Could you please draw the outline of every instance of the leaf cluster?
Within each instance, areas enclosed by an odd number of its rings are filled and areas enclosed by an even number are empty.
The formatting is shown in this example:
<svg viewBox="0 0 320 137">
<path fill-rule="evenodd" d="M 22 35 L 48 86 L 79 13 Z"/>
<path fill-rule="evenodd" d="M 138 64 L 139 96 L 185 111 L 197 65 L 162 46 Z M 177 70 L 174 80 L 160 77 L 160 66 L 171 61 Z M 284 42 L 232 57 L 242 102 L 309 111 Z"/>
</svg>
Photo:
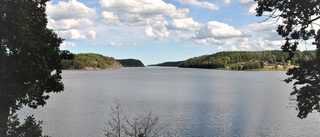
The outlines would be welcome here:
<svg viewBox="0 0 320 137">
<path fill-rule="evenodd" d="M 2 100 L 6 106 L 10 106 L 13 111 L 20 109 L 23 105 L 27 105 L 33 108 L 37 108 L 38 105 L 44 105 L 49 96 L 44 93 L 59 92 L 63 90 L 63 85 L 61 82 L 61 75 L 60 58 L 59 54 L 60 50 L 59 47 L 63 40 L 64 39 L 58 37 L 53 31 L 47 28 L 47 22 L 45 10 L 47 0 L 2 0 L 0 3 L 0 81 L 0 100 Z"/>
<path fill-rule="evenodd" d="M 13 115 L 9 117 L 8 127 L 7 136 L 8 137 L 49 137 L 45 135 L 42 135 L 42 129 L 41 125 L 44 123 L 41 121 L 36 121 L 33 115 L 32 116 L 28 116 L 25 120 L 23 124 L 22 125 L 19 121 L 19 118 L 17 118 L 17 115 Z"/>
<path fill-rule="evenodd" d="M 287 75 L 292 75 L 284 81 L 288 83 L 293 82 L 294 84 L 293 90 L 291 93 L 292 96 L 297 96 L 290 99 L 297 101 L 297 110 L 299 110 L 298 117 L 301 118 L 306 118 L 308 114 L 313 112 L 315 110 L 319 112 L 320 112 L 320 103 L 319 105 L 320 97 L 320 91 L 319 93 L 320 85 L 320 67 L 319 60 L 313 59 L 315 60 L 311 60 L 303 62 L 302 62 L 299 68 L 295 68 L 291 69 L 288 70 Z"/>
<path fill-rule="evenodd" d="M 277 31 L 280 36 L 284 37 L 286 41 L 284 45 L 280 48 L 284 51 L 289 53 L 290 57 L 294 56 L 293 52 L 297 50 L 297 47 L 302 40 L 308 40 L 311 38 L 316 38 L 319 32 L 314 29 L 320 25 L 314 22 L 320 18 L 320 0 L 255 0 L 259 6 L 256 8 L 257 16 L 262 16 L 266 13 L 270 13 L 267 16 L 270 18 L 274 18 L 278 20 L 281 20 L 281 24 L 278 26 Z"/>
<path fill-rule="evenodd" d="M 320 71 L 319 73 L 320 68 L 319 64 L 320 60 L 320 35 L 319 24 L 315 23 L 320 19 L 320 0 L 255 0 L 259 6 L 256 8 L 257 16 L 262 16 L 268 13 L 268 19 L 273 18 L 277 19 L 280 23 L 277 29 L 278 34 L 283 37 L 284 37 L 285 41 L 281 48 L 284 51 L 289 53 L 289 57 L 295 57 L 294 51 L 295 52 L 298 46 L 301 41 L 312 40 L 312 44 L 316 46 L 315 56 L 307 60 L 300 62 L 300 66 L 297 68 L 289 69 L 287 73 L 290 77 L 285 80 L 287 82 L 294 82 L 293 90 L 291 93 L 293 101 L 294 99 L 297 103 L 298 117 L 301 118 L 306 118 L 308 114 L 314 111 L 320 112 L 319 102 L 320 96 L 319 90 L 320 88 Z"/>
<path fill-rule="evenodd" d="M 64 88 L 61 80 L 60 51 L 59 47 L 63 40 L 54 33 L 53 30 L 47 28 L 46 7 L 47 0 L 1 0 L 0 3 L 0 101 L 0 136 L 4 136 L 6 135 L 9 112 L 14 113 L 26 105 L 32 108 L 45 105 L 46 101 L 49 97 L 48 93 L 55 92 L 61 92 Z"/>
</svg>

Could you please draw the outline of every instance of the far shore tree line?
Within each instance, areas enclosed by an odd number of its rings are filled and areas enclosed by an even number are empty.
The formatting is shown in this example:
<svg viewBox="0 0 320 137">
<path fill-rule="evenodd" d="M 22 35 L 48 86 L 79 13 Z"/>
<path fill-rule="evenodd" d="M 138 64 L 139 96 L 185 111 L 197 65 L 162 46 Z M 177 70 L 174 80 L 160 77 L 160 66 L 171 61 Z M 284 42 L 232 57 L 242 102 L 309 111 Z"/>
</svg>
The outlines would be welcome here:
<svg viewBox="0 0 320 137">
<path fill-rule="evenodd" d="M 132 59 L 121 59 L 117 60 L 112 57 L 105 56 L 100 54 L 92 53 L 86 53 L 74 54 L 67 50 L 63 50 L 60 52 L 61 60 L 61 65 L 62 69 L 80 70 L 87 69 L 115 69 L 125 67 L 144 67 L 144 65 L 140 60 Z"/>
<path fill-rule="evenodd" d="M 293 58 L 289 58 L 289 54 L 285 52 L 278 50 L 272 50 L 268 51 L 232 51 L 220 52 L 213 54 L 209 55 L 205 55 L 197 57 L 191 58 L 179 64 L 179 67 L 190 68 L 200 68 L 219 69 L 242 70 L 262 69 L 266 67 L 269 69 L 278 69 L 279 66 L 284 67 L 282 68 L 287 70 L 288 66 L 299 66 L 300 63 L 304 61 L 308 61 L 315 58 L 315 51 L 295 51 L 295 55 Z"/>
<path fill-rule="evenodd" d="M 74 54 L 74 55 L 73 59 L 69 60 L 63 60 L 61 61 L 61 65 L 62 69 L 106 69 L 121 68 L 122 66 L 119 62 L 112 57 L 107 57 L 99 54 L 91 53 L 82 53 L 80 54 Z"/>
<path fill-rule="evenodd" d="M 242 70 L 265 69 L 286 69 L 291 68 L 295 66 L 299 66 L 300 62 L 311 60 L 315 58 L 315 51 L 295 51 L 295 56 L 289 59 L 289 54 L 278 50 L 267 50 L 265 51 L 224 51 L 209 55 L 205 55 L 197 57 L 191 58 L 185 61 L 169 62 L 162 63 L 150 66 L 174 66 L 184 68 L 198 68 L 219 69 Z M 124 67 L 144 67 L 144 64 L 140 60 L 132 59 L 121 59 L 117 60 L 112 57 L 109 57 L 94 53 L 87 53 L 73 54 L 68 51 L 64 50 L 61 53 L 62 62 L 61 63 L 62 69 L 112 69 Z"/>
</svg>

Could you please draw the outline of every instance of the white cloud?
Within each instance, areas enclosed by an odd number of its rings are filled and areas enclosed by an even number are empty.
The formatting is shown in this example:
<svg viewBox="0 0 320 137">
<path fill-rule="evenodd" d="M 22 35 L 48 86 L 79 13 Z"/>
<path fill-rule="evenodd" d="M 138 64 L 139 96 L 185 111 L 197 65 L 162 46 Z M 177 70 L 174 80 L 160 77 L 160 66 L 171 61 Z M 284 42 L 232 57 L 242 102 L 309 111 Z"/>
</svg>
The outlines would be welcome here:
<svg viewBox="0 0 320 137">
<path fill-rule="evenodd" d="M 174 12 L 171 14 L 170 15 L 171 18 L 175 19 L 179 19 L 186 18 L 187 14 L 189 13 L 189 9 L 183 8 L 184 9 L 179 9 Z"/>
<path fill-rule="evenodd" d="M 114 46 L 122 46 L 129 47 L 133 47 L 138 45 L 138 43 L 134 42 L 126 43 L 125 41 L 125 43 L 113 41 L 109 42 L 108 41 L 107 45 Z"/>
<path fill-rule="evenodd" d="M 173 32 L 169 34 L 171 35 L 172 34 L 174 36 L 176 36 L 173 40 L 177 42 L 181 40 L 189 40 L 193 38 L 194 38 L 194 30 L 192 33 L 190 30 L 190 32 L 178 30 L 173 30 L 175 31 L 171 31 Z"/>
<path fill-rule="evenodd" d="M 71 40 L 79 40 L 92 39 L 96 39 L 96 32 L 93 30 L 87 30 L 89 31 L 83 30 L 74 29 L 70 29 L 68 30 L 56 31 L 59 35 L 60 36 L 64 38 L 64 39 Z"/>
<path fill-rule="evenodd" d="M 243 38 L 242 42 L 239 43 L 239 48 L 243 50 L 265 50 L 280 49 L 280 47 L 283 43 L 283 41 L 279 40 L 281 41 L 271 41 L 263 38 L 253 39 L 255 40 L 251 39 L 246 39 L 248 38 L 244 39 Z"/>
<path fill-rule="evenodd" d="M 240 29 L 235 28 L 226 24 L 214 21 L 212 21 L 204 25 L 198 30 L 196 32 L 195 42 L 199 44 L 206 45 L 221 45 L 216 49 L 221 50 L 240 50 L 249 51 L 266 50 L 279 49 L 283 43 L 283 38 L 277 35 L 276 28 L 277 24 L 271 22 L 255 23 L 247 25 Z"/>
<path fill-rule="evenodd" d="M 196 39 L 195 42 L 199 44 L 205 45 L 214 44 L 220 45 L 223 44 L 223 41 L 212 38 L 207 38 L 203 39 Z"/>
<path fill-rule="evenodd" d="M 233 51 L 237 51 L 239 49 L 235 46 L 231 46 L 231 50 Z"/>
<path fill-rule="evenodd" d="M 245 28 L 251 31 L 258 32 L 264 31 L 262 32 L 270 31 L 275 29 L 277 25 L 277 23 L 271 22 L 263 22 L 259 23 L 255 23 L 246 25 Z"/>
<path fill-rule="evenodd" d="M 139 44 L 134 42 L 133 43 L 129 43 L 128 46 L 137 46 Z"/>
<path fill-rule="evenodd" d="M 231 2 L 231 0 L 225 0 L 223 1 L 227 4 L 230 4 Z"/>
<path fill-rule="evenodd" d="M 276 29 L 279 23 L 271 22 L 271 21 L 269 22 L 255 23 L 246 25 L 244 26 L 243 31 L 245 31 L 250 34 L 251 34 L 252 37 L 264 37 L 262 38 L 270 40 L 272 41 L 283 40 L 283 38 L 277 34 Z"/>
<path fill-rule="evenodd" d="M 184 18 L 189 13 L 189 9 L 181 9 L 177 10 L 175 6 L 171 4 L 168 4 L 161 0 L 115 0 L 100 0 L 101 7 L 106 11 L 102 12 L 101 18 L 108 24 L 115 25 L 115 24 L 119 25 L 136 26 L 150 26 L 155 28 L 154 24 L 157 24 L 157 22 L 166 22 L 166 17 L 179 18 Z M 150 33 L 145 33 L 148 34 Z"/>
<path fill-rule="evenodd" d="M 65 41 L 60 45 L 63 47 L 76 47 L 76 44 L 72 42 L 65 42 Z"/>
<path fill-rule="evenodd" d="M 137 8 L 137 6 L 139 3 L 139 1 L 133 0 L 100 0 L 99 3 L 100 3 L 102 8 L 115 9 L 121 9 L 125 7 L 125 8 L 127 8 L 122 10 L 127 10 Z"/>
<path fill-rule="evenodd" d="M 50 19 L 70 19 L 85 18 L 94 17 L 96 14 L 96 10 L 88 7 L 83 4 L 84 3 L 79 2 L 76 0 L 71 0 L 68 2 L 61 2 L 61 0 L 58 4 L 54 5 L 53 5 L 50 1 L 47 6 L 46 11 Z"/>
<path fill-rule="evenodd" d="M 100 0 L 101 7 L 108 10 L 117 12 L 122 13 L 138 14 L 141 16 L 146 17 L 150 17 L 160 15 L 168 15 L 176 10 L 175 6 L 171 4 L 168 4 L 164 2 L 161 0 L 151 0 L 153 1 L 147 0 Z"/>
<path fill-rule="evenodd" d="M 86 34 L 81 33 L 80 31 L 75 29 L 70 29 L 72 30 L 60 31 L 58 32 L 62 37 L 67 39 L 74 40 L 83 40 L 88 38 L 84 35 Z"/>
<path fill-rule="evenodd" d="M 179 2 L 183 4 L 187 4 L 195 6 L 200 6 L 198 7 L 206 8 L 212 10 L 219 10 L 219 7 L 217 5 L 204 1 L 201 2 L 196 0 L 178 0 Z"/>
<path fill-rule="evenodd" d="M 184 8 L 178 9 L 173 5 L 165 2 L 161 0 L 100 0 L 101 7 L 106 10 L 102 12 L 101 17 L 102 21 L 108 25 L 127 26 L 133 26 L 131 27 L 140 26 L 145 27 L 144 35 L 147 37 L 163 40 L 162 39 L 168 38 L 170 33 L 177 30 L 190 31 L 194 31 L 199 28 L 201 24 L 188 17 L 189 9 Z M 203 5 L 207 4 L 213 6 L 209 3 L 205 2 L 192 1 L 190 2 L 199 5 Z M 167 20 L 171 20 L 169 24 Z M 183 34 L 179 35 L 182 36 Z"/>
<path fill-rule="evenodd" d="M 72 29 L 72 30 L 69 31 L 71 38 L 71 39 L 76 40 L 81 40 L 86 39 L 86 36 L 77 30 Z"/>
<path fill-rule="evenodd" d="M 122 24 L 121 23 L 120 20 L 118 16 L 113 14 L 112 12 L 103 11 L 101 15 L 102 20 L 107 24 L 113 25 L 117 26 Z"/>
<path fill-rule="evenodd" d="M 107 43 L 112 46 L 121 46 L 123 44 L 119 42 L 112 41 L 112 42 Z"/>
<path fill-rule="evenodd" d="M 170 28 L 180 30 L 184 30 L 193 31 L 199 28 L 201 24 L 197 22 L 196 22 L 191 18 L 185 18 L 183 19 L 173 19 L 173 21 L 167 26 Z"/>
<path fill-rule="evenodd" d="M 252 5 L 251 5 L 249 9 L 246 11 L 247 13 L 256 14 L 256 8 L 258 5 L 259 4 L 254 4 Z"/>
<path fill-rule="evenodd" d="M 92 39 L 96 39 L 96 32 L 93 30 L 89 30 L 87 33 L 89 38 Z"/>
<path fill-rule="evenodd" d="M 177 10 L 175 6 L 171 4 L 166 3 L 161 0 L 100 0 L 101 7 L 107 11 L 102 12 L 101 18 L 102 18 L 104 22 L 110 25 L 115 25 L 113 24 L 130 26 L 134 27 L 135 26 L 140 26 L 145 27 L 144 36 L 162 40 L 163 39 L 168 38 L 169 34 L 167 27 L 168 24 L 165 17 L 184 18 L 189 13 L 189 9 L 181 9 Z"/>
<path fill-rule="evenodd" d="M 48 15 L 48 27 L 51 28 L 57 32 L 59 36 L 60 36 L 67 40 L 74 40 L 95 39 L 96 37 L 96 33 L 92 30 L 91 29 L 97 24 L 91 19 L 97 17 L 96 14 L 96 9 L 87 7 L 87 6 L 82 3 L 77 1 L 78 0 L 69 0 L 68 2 L 64 2 L 60 1 L 56 4 L 51 3 L 50 1 L 47 5 L 46 12 Z"/>
<path fill-rule="evenodd" d="M 201 27 L 200 28 L 200 29 L 196 31 L 196 39 L 204 39 L 208 38 L 221 39 L 225 39 L 235 37 L 241 37 L 245 35 L 239 30 L 235 29 L 235 28 L 224 23 L 222 23 L 215 21 L 211 21 Z"/>
<path fill-rule="evenodd" d="M 254 14 L 257 12 L 255 10 L 257 6 L 257 3 L 255 1 L 251 0 L 240 0 L 239 2 L 240 6 L 246 9 L 245 13 L 248 14 Z"/>
<path fill-rule="evenodd" d="M 261 38 L 256 39 L 244 38 L 236 38 L 228 39 L 227 41 L 223 41 L 212 38 L 206 38 L 208 39 L 204 39 L 196 40 L 196 43 L 204 45 L 211 45 L 209 44 L 220 45 L 220 46 L 216 49 L 225 51 L 229 50 L 234 51 L 238 50 L 247 51 L 256 51 L 267 50 L 280 49 L 280 47 L 283 41 L 272 41 Z"/>
<path fill-rule="evenodd" d="M 145 29 L 145 35 L 148 37 L 152 37 L 156 39 L 160 39 L 160 40 L 168 37 L 169 35 L 169 33 L 166 27 L 164 26 L 168 23 L 166 22 L 159 22 L 161 21 L 157 22 L 158 23 L 151 25 L 153 26 L 147 26 Z"/>
<path fill-rule="evenodd" d="M 121 18 L 121 23 L 123 23 L 130 26 L 144 26 L 150 24 L 151 24 L 156 21 L 164 20 L 163 16 L 161 15 L 150 17 L 144 17 L 139 14 L 122 14 L 120 20 Z"/>
<path fill-rule="evenodd" d="M 153 28 L 151 26 L 147 26 L 145 30 L 145 35 L 148 37 L 154 37 L 155 35 L 153 32 Z"/>
<path fill-rule="evenodd" d="M 239 3 L 242 4 L 249 4 L 256 3 L 252 0 L 240 0 Z"/>
<path fill-rule="evenodd" d="M 49 19 L 48 23 L 48 27 L 53 29 L 56 30 L 61 30 L 78 29 L 82 29 L 87 28 L 91 26 L 93 26 L 96 24 L 90 20 L 85 18 L 80 18 L 82 19 L 63 19 L 59 20 Z"/>
</svg>

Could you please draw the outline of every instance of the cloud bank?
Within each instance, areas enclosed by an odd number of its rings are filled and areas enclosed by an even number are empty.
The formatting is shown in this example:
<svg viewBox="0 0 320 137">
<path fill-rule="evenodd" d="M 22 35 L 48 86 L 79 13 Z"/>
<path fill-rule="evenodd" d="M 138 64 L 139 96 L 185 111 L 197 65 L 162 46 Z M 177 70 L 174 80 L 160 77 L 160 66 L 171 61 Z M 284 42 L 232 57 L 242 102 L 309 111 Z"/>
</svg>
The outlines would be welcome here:
<svg viewBox="0 0 320 137">
<path fill-rule="evenodd" d="M 68 42 L 63 45 L 67 45 L 74 47 L 73 41 L 83 41 L 88 40 L 101 41 L 107 45 L 115 46 L 130 45 L 137 46 L 139 42 L 147 39 L 156 40 L 164 40 L 176 42 L 184 41 L 191 42 L 197 46 L 201 45 L 214 46 L 219 50 L 260 50 L 273 49 L 282 44 L 281 40 L 275 31 L 276 25 L 269 22 L 261 23 L 254 23 L 238 26 L 231 25 L 218 19 L 213 19 L 205 22 L 194 16 L 190 15 L 190 7 L 199 8 L 208 12 L 216 12 L 221 10 L 221 5 L 216 4 L 211 1 L 187 0 L 175 0 L 176 4 L 166 2 L 162 0 L 99 0 L 99 4 L 94 7 L 90 7 L 79 1 L 75 0 L 71 0 L 67 2 L 59 2 L 55 4 L 49 2 L 47 7 L 48 21 L 48 27 L 54 30 Z M 229 0 L 220 0 L 225 5 L 231 5 L 236 3 L 244 10 L 242 14 L 250 14 L 254 16 L 255 3 L 251 0 L 240 0 L 237 2 Z M 125 42 L 120 40 L 128 40 Z"/>
</svg>

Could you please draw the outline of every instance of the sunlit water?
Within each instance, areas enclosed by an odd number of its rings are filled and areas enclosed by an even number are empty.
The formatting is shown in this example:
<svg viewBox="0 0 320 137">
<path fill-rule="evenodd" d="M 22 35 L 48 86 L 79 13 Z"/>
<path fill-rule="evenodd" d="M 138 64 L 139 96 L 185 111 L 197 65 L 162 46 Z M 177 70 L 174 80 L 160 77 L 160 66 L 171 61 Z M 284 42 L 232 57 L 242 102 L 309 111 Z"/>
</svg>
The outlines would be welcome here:
<svg viewBox="0 0 320 137">
<path fill-rule="evenodd" d="M 142 115 L 146 115 L 151 111 L 153 116 L 159 116 L 160 125 L 167 125 L 166 130 L 175 133 L 180 136 L 200 137 L 223 136 L 298 136 L 315 136 L 320 135 L 320 115 L 315 113 L 302 120 L 296 117 L 297 113 L 294 107 L 294 102 L 289 101 L 289 94 L 293 86 L 285 83 L 281 81 L 287 77 L 283 71 L 234 71 L 195 69 L 169 68 L 148 67 L 146 68 L 128 68 L 112 70 L 68 70 L 63 71 L 63 80 L 65 87 L 65 91 L 58 94 L 52 94 L 45 107 L 36 110 L 28 109 L 23 109 L 20 116 L 35 114 L 36 119 L 44 121 L 43 126 L 44 133 L 53 137 L 97 137 L 104 136 L 105 122 L 109 119 L 110 107 L 114 105 L 115 99 L 118 99 L 123 106 L 125 114 L 131 117 Z"/>
</svg>

